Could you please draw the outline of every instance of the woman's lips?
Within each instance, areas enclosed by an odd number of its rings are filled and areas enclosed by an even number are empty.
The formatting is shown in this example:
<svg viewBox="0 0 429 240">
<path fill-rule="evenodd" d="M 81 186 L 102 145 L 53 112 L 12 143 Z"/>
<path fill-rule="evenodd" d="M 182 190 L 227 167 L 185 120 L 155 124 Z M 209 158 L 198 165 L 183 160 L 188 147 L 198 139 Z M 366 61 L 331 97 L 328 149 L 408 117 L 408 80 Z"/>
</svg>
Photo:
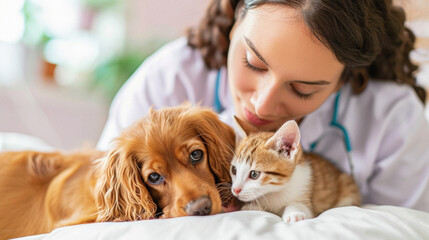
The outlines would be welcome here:
<svg viewBox="0 0 429 240">
<path fill-rule="evenodd" d="M 271 123 L 274 121 L 270 121 L 258 118 L 255 114 L 251 113 L 250 111 L 245 108 L 244 109 L 244 114 L 248 121 L 253 124 L 256 125 L 266 125 Z"/>
</svg>

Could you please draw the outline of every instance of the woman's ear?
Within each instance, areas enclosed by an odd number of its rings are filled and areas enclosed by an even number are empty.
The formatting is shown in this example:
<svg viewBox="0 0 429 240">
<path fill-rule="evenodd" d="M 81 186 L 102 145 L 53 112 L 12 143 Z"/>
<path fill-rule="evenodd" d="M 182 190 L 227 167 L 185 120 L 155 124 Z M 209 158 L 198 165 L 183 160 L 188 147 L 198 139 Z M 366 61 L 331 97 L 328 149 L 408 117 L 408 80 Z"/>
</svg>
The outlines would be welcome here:
<svg viewBox="0 0 429 240">
<path fill-rule="evenodd" d="M 95 191 L 96 195 L 96 202 L 98 209 L 98 213 L 97 222 L 114 221 L 132 221 L 142 219 L 148 219 L 153 218 L 157 208 L 143 182 L 137 161 L 129 152 L 120 147 L 109 153 L 108 157 L 100 159 L 97 167 L 98 175 L 96 187 Z"/>
</svg>

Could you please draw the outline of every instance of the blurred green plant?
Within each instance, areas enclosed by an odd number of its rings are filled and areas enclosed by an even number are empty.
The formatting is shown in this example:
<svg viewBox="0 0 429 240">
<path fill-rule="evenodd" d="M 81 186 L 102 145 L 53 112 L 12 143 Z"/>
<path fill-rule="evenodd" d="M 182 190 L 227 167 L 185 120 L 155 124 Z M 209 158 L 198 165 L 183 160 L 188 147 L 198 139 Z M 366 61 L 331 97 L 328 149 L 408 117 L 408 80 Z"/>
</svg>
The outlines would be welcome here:
<svg viewBox="0 0 429 240">
<path fill-rule="evenodd" d="M 99 60 L 102 62 L 97 62 L 94 71 L 89 73 L 90 77 L 89 81 L 85 82 L 85 86 L 91 88 L 98 88 L 102 90 L 107 97 L 111 100 L 120 88 L 125 82 L 136 70 L 141 63 L 157 49 L 169 39 L 158 38 L 149 40 L 137 48 L 130 47 L 111 57 L 106 60 Z M 41 53 L 44 58 L 43 51 L 47 43 L 56 37 L 49 34 L 43 21 L 43 10 L 39 0 L 25 0 L 23 11 L 25 18 L 25 30 L 23 38 L 21 40 L 24 45 L 32 49 Z M 107 9 L 120 8 L 124 2 L 120 0 L 80 0 L 83 6 L 97 14 Z M 117 11 L 122 11 L 117 9 Z"/>
<path fill-rule="evenodd" d="M 94 73 L 94 78 L 93 85 L 98 86 L 103 90 L 110 99 L 112 99 L 116 93 L 123 84 L 132 74 L 144 60 L 145 57 L 132 51 L 127 51 L 120 55 L 110 59 L 107 61 L 97 66 Z"/>
<path fill-rule="evenodd" d="M 143 45 L 142 50 L 134 50 L 129 49 L 124 51 L 120 54 L 109 59 L 103 63 L 99 64 L 96 68 L 94 72 L 93 83 L 93 87 L 98 87 L 102 89 L 111 101 L 115 95 L 120 88 L 137 69 L 142 62 L 149 56 L 158 49 L 158 48 L 167 41 L 161 40 L 153 40 Z"/>
<path fill-rule="evenodd" d="M 116 0 L 82 0 L 82 3 L 88 7 L 96 10 L 97 9 L 104 9 L 112 7 L 114 7 L 122 1 Z"/>
<path fill-rule="evenodd" d="M 21 41 L 24 45 L 32 49 L 41 50 L 43 51 L 44 45 L 53 38 L 46 32 L 45 27 L 43 23 L 42 11 L 41 6 L 37 2 L 30 0 L 25 0 L 23 8 L 23 12 L 25 21 L 25 27 L 24 34 Z"/>
</svg>

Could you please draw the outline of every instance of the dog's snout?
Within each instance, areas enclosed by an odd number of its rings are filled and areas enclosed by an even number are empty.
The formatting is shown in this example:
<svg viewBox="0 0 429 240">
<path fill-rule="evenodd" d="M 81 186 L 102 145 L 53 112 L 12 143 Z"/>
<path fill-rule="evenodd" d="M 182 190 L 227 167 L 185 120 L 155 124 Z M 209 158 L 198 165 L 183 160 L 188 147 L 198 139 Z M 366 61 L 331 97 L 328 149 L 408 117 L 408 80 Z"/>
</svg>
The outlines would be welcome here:
<svg viewBox="0 0 429 240">
<path fill-rule="evenodd" d="M 206 196 L 202 197 L 199 198 L 199 199 L 192 201 L 187 204 L 185 208 L 187 214 L 191 216 L 196 216 L 200 215 L 200 216 L 204 215 L 208 215 L 211 213 L 212 205 L 210 198 Z"/>
</svg>

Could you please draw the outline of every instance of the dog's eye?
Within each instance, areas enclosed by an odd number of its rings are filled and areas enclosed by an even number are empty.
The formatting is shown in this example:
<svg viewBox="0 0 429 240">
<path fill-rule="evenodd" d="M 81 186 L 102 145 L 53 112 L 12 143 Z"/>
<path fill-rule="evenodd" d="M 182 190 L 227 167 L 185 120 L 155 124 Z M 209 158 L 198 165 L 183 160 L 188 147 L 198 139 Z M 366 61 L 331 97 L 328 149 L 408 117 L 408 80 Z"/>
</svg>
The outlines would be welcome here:
<svg viewBox="0 0 429 240">
<path fill-rule="evenodd" d="M 156 185 L 162 183 L 164 180 L 164 176 L 163 178 L 160 174 L 156 173 L 151 173 L 148 177 L 148 182 L 151 184 Z"/>
<path fill-rule="evenodd" d="M 250 178 L 254 180 L 258 179 L 261 173 L 261 172 L 253 170 L 252 170 L 249 175 Z"/>
<path fill-rule="evenodd" d="M 236 172 L 237 170 L 235 166 L 231 166 L 231 171 L 232 175 L 236 175 Z"/>
<path fill-rule="evenodd" d="M 194 163 L 198 162 L 203 158 L 203 154 L 202 150 L 196 150 L 192 152 L 191 151 L 190 158 L 192 163 Z"/>
</svg>

